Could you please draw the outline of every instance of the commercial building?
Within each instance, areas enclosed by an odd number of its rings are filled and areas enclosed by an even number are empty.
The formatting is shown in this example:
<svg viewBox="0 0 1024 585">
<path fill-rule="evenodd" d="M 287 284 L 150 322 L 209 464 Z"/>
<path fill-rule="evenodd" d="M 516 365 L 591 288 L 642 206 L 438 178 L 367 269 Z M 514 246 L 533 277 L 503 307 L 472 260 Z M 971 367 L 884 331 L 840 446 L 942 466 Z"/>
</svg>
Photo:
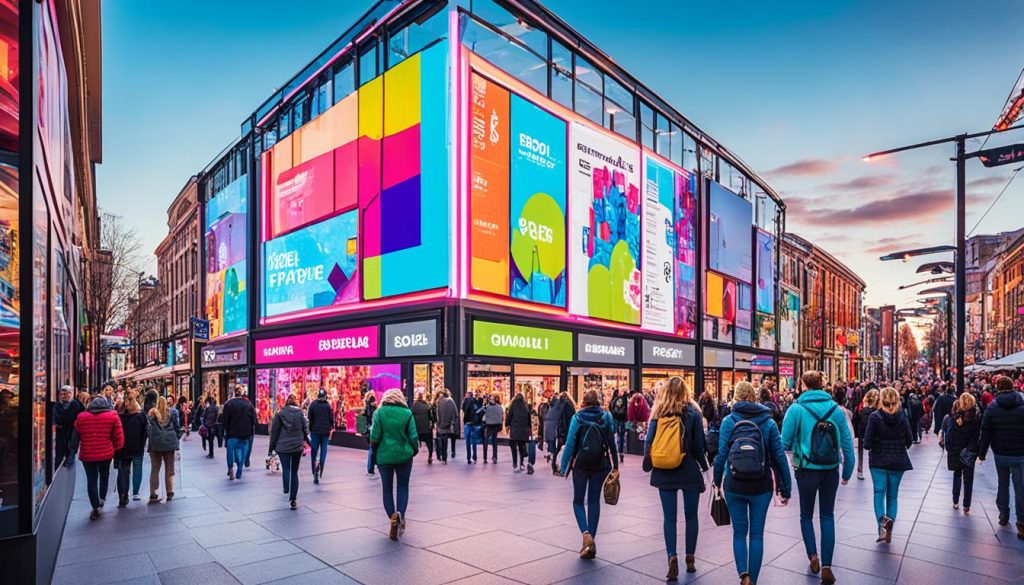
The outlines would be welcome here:
<svg viewBox="0 0 1024 585">
<path fill-rule="evenodd" d="M 35 2 L 0 2 L 0 183 L 0 367 L 0 563 L 5 583 L 49 583 L 75 484 L 75 469 L 62 467 L 66 446 L 56 441 L 51 409 L 61 386 L 90 382 L 86 372 L 94 371 L 100 332 L 92 331 L 82 315 L 84 296 L 103 293 L 86 289 L 99 241 L 93 167 L 101 161 L 101 86 L 100 9 L 98 0 L 42 0 Z"/>
<path fill-rule="evenodd" d="M 1007 356 L 1024 350 L 1024 229 L 1005 238 L 1002 246 L 996 255 L 994 264 L 986 278 L 988 285 L 984 299 L 988 304 L 982 308 L 987 318 L 983 332 L 988 352 L 985 359 Z"/>
</svg>

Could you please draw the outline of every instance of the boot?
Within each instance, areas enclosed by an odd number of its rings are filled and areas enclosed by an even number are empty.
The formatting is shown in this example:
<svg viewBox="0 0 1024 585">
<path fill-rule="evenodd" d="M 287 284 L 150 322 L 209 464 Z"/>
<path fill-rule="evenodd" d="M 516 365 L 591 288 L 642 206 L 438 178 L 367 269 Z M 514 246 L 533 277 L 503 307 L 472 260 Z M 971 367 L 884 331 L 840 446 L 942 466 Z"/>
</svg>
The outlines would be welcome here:
<svg viewBox="0 0 1024 585">
<path fill-rule="evenodd" d="M 696 572 L 695 563 L 695 559 L 693 555 L 686 555 L 685 558 L 686 572 L 691 574 Z"/>
<path fill-rule="evenodd" d="M 740 585 L 755 585 L 755 583 L 749 575 L 749 574 L 744 573 L 741 577 Z"/>
<path fill-rule="evenodd" d="M 811 572 L 816 575 L 820 572 L 821 568 L 820 562 L 819 558 L 817 554 L 812 554 L 809 558 L 809 567 Z"/>
<path fill-rule="evenodd" d="M 677 581 L 679 572 L 679 563 L 677 555 L 672 555 L 668 560 L 669 565 L 668 572 L 666 576 L 666 581 Z"/>
<path fill-rule="evenodd" d="M 1018 539 L 1023 540 L 1024 540 L 1024 522 L 1018 521 L 1017 523 L 1016 521 L 1017 535 Z"/>
<path fill-rule="evenodd" d="M 397 511 L 391 515 L 390 520 L 389 538 L 393 541 L 397 541 L 400 524 L 400 517 Z"/>
<path fill-rule="evenodd" d="M 821 574 L 821 583 L 824 585 L 831 585 L 836 583 L 836 579 L 832 571 L 831 567 L 827 566 L 822 567 Z"/>
<path fill-rule="evenodd" d="M 534 468 L 532 464 L 528 464 L 527 467 L 527 473 L 528 475 L 532 475 L 534 472 Z"/>
<path fill-rule="evenodd" d="M 881 543 L 885 541 L 886 531 L 882 522 L 880 522 L 878 526 L 878 538 L 876 539 L 876 543 Z"/>
<path fill-rule="evenodd" d="M 593 538 L 589 532 L 583 532 L 582 537 L 582 547 L 580 553 L 580 558 L 585 559 L 592 559 L 595 555 L 595 544 Z"/>
<path fill-rule="evenodd" d="M 891 542 L 894 521 L 886 516 L 887 517 L 883 517 L 883 526 L 885 530 L 885 541 L 887 544 Z"/>
</svg>

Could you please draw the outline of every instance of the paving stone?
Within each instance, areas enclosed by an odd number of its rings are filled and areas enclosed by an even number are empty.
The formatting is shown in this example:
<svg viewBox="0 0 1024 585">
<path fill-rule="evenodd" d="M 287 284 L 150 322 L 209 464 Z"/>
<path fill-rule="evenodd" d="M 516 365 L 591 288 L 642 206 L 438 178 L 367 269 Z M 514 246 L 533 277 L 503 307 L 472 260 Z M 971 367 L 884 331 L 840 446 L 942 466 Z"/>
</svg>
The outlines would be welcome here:
<svg viewBox="0 0 1024 585">
<path fill-rule="evenodd" d="M 228 570 L 218 563 L 210 562 L 173 569 L 159 573 L 161 585 L 193 585 L 199 583 L 213 585 L 240 585 L 240 582 Z"/>
<path fill-rule="evenodd" d="M 314 557 L 304 552 L 300 552 L 291 555 L 268 559 L 248 564 L 229 568 L 237 579 L 245 585 L 256 585 L 326 568 L 326 565 Z"/>
<path fill-rule="evenodd" d="M 420 549 L 409 549 L 406 554 L 390 556 L 384 564 L 376 557 L 355 561 L 336 567 L 341 571 L 359 582 L 374 585 L 378 584 L 385 585 L 399 584 L 438 585 L 480 573 L 480 569 L 439 554 Z"/>
</svg>

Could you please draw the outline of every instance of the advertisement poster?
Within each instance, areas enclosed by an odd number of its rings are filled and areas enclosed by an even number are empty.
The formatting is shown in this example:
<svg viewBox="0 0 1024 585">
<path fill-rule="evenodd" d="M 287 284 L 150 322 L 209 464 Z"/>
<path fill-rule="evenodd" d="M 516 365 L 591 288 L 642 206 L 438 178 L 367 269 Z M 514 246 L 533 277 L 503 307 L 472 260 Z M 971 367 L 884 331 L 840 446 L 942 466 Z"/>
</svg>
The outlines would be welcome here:
<svg viewBox="0 0 1024 585">
<path fill-rule="evenodd" d="M 755 323 L 755 333 L 757 334 L 758 346 L 763 349 L 775 350 L 775 338 L 774 315 L 765 315 L 760 313 L 756 316 Z"/>
<path fill-rule="evenodd" d="M 696 176 L 684 170 L 678 170 L 675 175 L 676 195 L 675 201 L 676 261 L 675 265 L 676 281 L 676 334 L 686 338 L 695 338 L 697 323 L 696 289 L 697 219 Z"/>
<path fill-rule="evenodd" d="M 277 178 L 275 187 L 273 233 L 274 237 L 294 230 L 319 220 L 332 214 L 335 210 L 335 199 L 334 195 L 335 181 L 334 152 L 328 152 L 280 173 Z"/>
<path fill-rule="evenodd" d="M 509 110 L 510 96 L 508 90 L 474 73 L 471 84 L 470 165 L 471 178 L 470 227 L 471 269 L 470 277 L 472 289 L 508 296 L 510 291 L 509 242 L 509 179 L 510 175 Z"/>
<path fill-rule="evenodd" d="M 749 329 L 752 327 L 752 309 L 751 286 L 745 283 L 738 283 L 736 286 L 736 316 L 735 323 L 738 328 Z"/>
<path fill-rule="evenodd" d="M 511 296 L 519 299 L 564 307 L 566 302 L 565 271 L 565 228 L 566 182 L 565 163 L 566 123 L 518 96 L 512 96 L 510 105 L 512 133 L 510 192 L 511 196 L 510 219 L 511 233 Z"/>
<path fill-rule="evenodd" d="M 359 298 L 359 277 L 357 257 L 357 212 L 353 210 L 272 240 L 265 244 L 264 287 L 264 315 L 272 316 L 321 307 L 357 302 Z"/>
<path fill-rule="evenodd" d="M 706 275 L 706 304 L 704 320 L 704 339 L 725 343 L 733 343 L 733 331 L 737 318 L 737 286 L 736 282 L 709 271 Z"/>
<path fill-rule="evenodd" d="M 752 261 L 751 256 L 753 232 L 752 227 L 752 205 L 749 201 L 727 189 L 716 182 L 711 181 L 709 195 L 709 226 L 707 239 L 708 253 L 708 268 L 748 283 L 752 282 Z"/>
<path fill-rule="evenodd" d="M 782 298 L 780 330 L 780 351 L 787 353 L 797 353 L 799 340 L 799 324 L 800 302 L 798 294 L 788 291 L 783 291 Z"/>
<path fill-rule="evenodd" d="M 775 314 L 775 295 L 776 285 L 775 271 L 776 265 L 775 258 L 775 239 L 770 233 L 757 229 L 756 253 L 757 271 L 756 287 L 757 287 L 756 297 L 757 311 L 769 314 Z"/>
<path fill-rule="evenodd" d="M 571 218 L 570 259 L 570 312 L 574 314 L 640 325 L 642 286 L 640 239 L 639 149 L 575 121 L 571 129 L 570 151 Z"/>
<path fill-rule="evenodd" d="M 675 174 L 671 168 L 660 163 L 651 157 L 645 155 L 645 193 L 643 247 L 644 265 L 642 325 L 647 329 L 669 333 L 675 332 L 674 313 L 675 280 L 674 253 L 676 246 L 676 236 L 673 214 L 675 207 Z"/>
<path fill-rule="evenodd" d="M 210 339 L 247 329 L 247 282 L 246 256 L 247 236 L 247 204 L 248 184 L 247 175 L 242 175 L 213 196 L 206 204 L 205 219 L 205 252 L 206 296 L 205 301 L 206 315 L 210 322 Z"/>
</svg>

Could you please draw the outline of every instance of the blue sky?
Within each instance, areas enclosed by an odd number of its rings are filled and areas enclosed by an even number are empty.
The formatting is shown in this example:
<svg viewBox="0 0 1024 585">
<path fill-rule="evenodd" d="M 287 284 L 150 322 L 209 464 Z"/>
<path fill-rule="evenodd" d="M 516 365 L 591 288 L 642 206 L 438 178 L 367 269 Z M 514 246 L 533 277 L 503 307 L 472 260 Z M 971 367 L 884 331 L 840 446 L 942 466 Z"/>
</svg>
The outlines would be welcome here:
<svg viewBox="0 0 1024 585">
<path fill-rule="evenodd" d="M 551 0 L 547 5 L 619 63 L 760 172 L 789 203 L 788 228 L 819 243 L 856 270 L 868 283 L 868 303 L 910 305 L 915 293 L 895 291 L 898 284 L 913 282 L 916 264 L 878 263 L 882 251 L 951 242 L 953 236 L 951 148 L 937 147 L 868 164 L 859 159 L 868 152 L 992 126 L 1024 61 L 1024 38 L 1019 33 L 1023 6 L 1012 0 L 994 0 L 983 4 L 949 0 L 886 2 L 695 2 L 648 0 L 626 10 L 621 0 Z M 292 4 L 266 0 L 224 0 L 199 4 L 175 2 L 104 2 L 104 162 L 97 170 L 100 206 L 136 225 L 146 249 L 153 250 L 166 232 L 166 209 L 180 188 L 239 134 L 240 121 L 355 20 L 371 3 L 361 0 L 312 0 Z M 969 165 L 969 229 L 1006 182 L 1013 167 L 985 170 L 976 162 Z M 1023 227 L 1024 177 L 1013 184 L 977 231 L 992 232 Z M 1024 132 L 991 140 L 988 146 L 1024 140 Z"/>
</svg>

